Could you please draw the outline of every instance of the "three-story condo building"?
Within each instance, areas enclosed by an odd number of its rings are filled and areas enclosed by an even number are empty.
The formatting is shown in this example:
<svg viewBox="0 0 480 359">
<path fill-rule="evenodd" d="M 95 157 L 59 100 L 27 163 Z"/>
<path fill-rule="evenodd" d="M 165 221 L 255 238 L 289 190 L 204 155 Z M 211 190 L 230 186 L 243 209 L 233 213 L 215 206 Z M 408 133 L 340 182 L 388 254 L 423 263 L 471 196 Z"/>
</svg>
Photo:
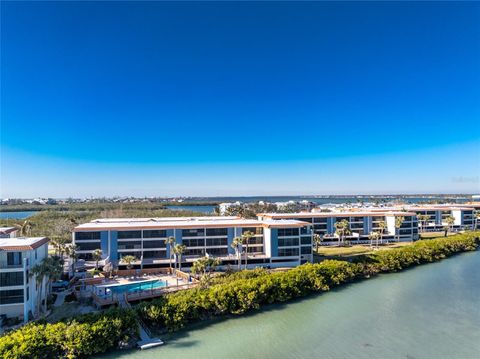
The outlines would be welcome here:
<svg viewBox="0 0 480 359">
<path fill-rule="evenodd" d="M 6 238 L 0 238 L 0 315 L 7 317 L 23 317 L 25 322 L 31 317 L 36 316 L 37 305 L 37 301 L 42 302 L 46 297 L 46 280 L 41 284 L 43 287 L 41 293 L 42 298 L 38 298 L 40 291 L 36 284 L 36 278 L 30 276 L 30 270 L 38 263 L 48 256 L 48 238 L 44 237 L 27 238 L 23 237 L 8 237 Z"/>
<path fill-rule="evenodd" d="M 335 223 L 345 220 L 349 223 L 350 234 L 346 236 L 346 239 L 358 243 L 365 243 L 369 241 L 369 234 L 373 231 L 382 231 L 383 235 L 383 239 L 388 240 L 410 241 L 418 239 L 418 224 L 415 212 L 367 212 L 354 211 L 350 212 L 311 212 L 289 213 L 268 213 L 258 214 L 259 220 L 298 220 L 310 223 L 314 233 L 322 235 L 324 245 L 339 243 L 339 237 L 335 235 Z M 397 221 L 400 216 L 404 218 L 399 228 Z M 381 222 L 384 222 L 384 228 L 382 228 Z"/>
<path fill-rule="evenodd" d="M 232 246 L 235 237 L 240 237 L 248 231 L 254 235 L 241 248 L 243 261 L 247 256 L 248 267 L 265 266 L 275 267 L 286 266 L 295 266 L 312 260 L 312 238 L 311 223 L 297 220 L 266 220 L 244 219 L 237 217 L 173 217 L 169 218 L 131 218 L 99 219 L 77 226 L 73 232 L 73 242 L 78 248 L 79 257 L 87 261 L 91 261 L 93 252 L 97 249 L 102 250 L 102 260 L 111 262 L 116 266 L 122 266 L 121 257 L 132 254 L 136 259 L 135 268 L 168 267 L 173 254 L 166 238 L 173 237 L 176 244 L 186 245 L 186 250 L 182 257 L 182 267 L 187 268 L 197 259 L 206 255 L 219 258 L 223 266 L 236 264 L 238 259 L 235 250 Z"/>
<path fill-rule="evenodd" d="M 428 219 L 418 221 L 419 228 L 423 231 L 427 232 L 436 231 L 441 231 L 447 226 L 452 230 L 456 231 L 465 229 L 469 230 L 475 228 L 475 209 L 473 206 L 453 205 L 423 205 L 419 206 L 406 206 L 401 209 L 414 213 L 418 216 L 428 216 Z M 400 208 L 396 207 L 389 207 L 391 208 L 373 209 L 371 211 L 390 211 L 392 212 L 399 211 Z M 447 217 L 451 217 L 455 220 L 451 225 L 447 222 Z"/>
</svg>

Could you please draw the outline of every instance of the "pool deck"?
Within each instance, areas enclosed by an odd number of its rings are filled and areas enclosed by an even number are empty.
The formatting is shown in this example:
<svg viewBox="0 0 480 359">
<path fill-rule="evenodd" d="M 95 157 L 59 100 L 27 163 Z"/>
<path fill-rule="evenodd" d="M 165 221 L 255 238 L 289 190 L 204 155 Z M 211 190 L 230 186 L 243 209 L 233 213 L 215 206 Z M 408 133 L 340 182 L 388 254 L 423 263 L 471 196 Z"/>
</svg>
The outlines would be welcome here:
<svg viewBox="0 0 480 359">
<path fill-rule="evenodd" d="M 95 285 L 92 294 L 93 302 L 99 307 L 119 303 L 119 299 L 118 295 L 113 293 L 106 297 L 95 291 L 98 289 L 102 290 L 123 285 L 142 283 L 146 283 L 154 281 L 162 281 L 168 284 L 166 286 L 149 289 L 144 289 L 133 292 L 125 292 L 125 300 L 130 301 L 136 301 L 158 297 L 165 294 L 194 287 L 198 284 L 195 282 L 188 282 L 187 280 L 174 275 L 147 275 L 149 276 L 127 277 L 121 277 L 99 283 Z"/>
</svg>

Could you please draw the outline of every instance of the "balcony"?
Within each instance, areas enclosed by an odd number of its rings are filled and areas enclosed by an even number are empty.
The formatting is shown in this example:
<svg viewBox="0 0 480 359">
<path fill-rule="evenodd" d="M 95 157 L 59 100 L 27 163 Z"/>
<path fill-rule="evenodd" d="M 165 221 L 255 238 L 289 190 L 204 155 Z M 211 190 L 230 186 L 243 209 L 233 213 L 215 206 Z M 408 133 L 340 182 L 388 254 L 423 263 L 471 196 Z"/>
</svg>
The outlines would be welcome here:
<svg viewBox="0 0 480 359">
<path fill-rule="evenodd" d="M 0 269 L 23 269 L 23 264 L 10 264 L 10 265 L 6 263 L 0 263 Z"/>
</svg>

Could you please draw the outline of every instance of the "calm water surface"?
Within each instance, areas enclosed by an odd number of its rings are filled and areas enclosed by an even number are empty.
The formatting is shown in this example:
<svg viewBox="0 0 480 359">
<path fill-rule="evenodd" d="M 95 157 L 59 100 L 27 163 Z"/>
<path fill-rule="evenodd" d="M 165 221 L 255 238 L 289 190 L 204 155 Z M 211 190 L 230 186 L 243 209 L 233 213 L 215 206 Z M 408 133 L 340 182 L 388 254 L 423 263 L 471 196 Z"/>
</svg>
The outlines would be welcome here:
<svg viewBox="0 0 480 359">
<path fill-rule="evenodd" d="M 166 206 L 168 209 L 175 210 L 191 211 L 195 212 L 208 213 L 213 213 L 215 209 L 216 206 L 207 205 L 189 206 L 175 205 L 171 205 L 173 206 Z"/>
<path fill-rule="evenodd" d="M 176 334 L 171 337 L 161 337 L 168 343 L 160 348 L 124 353 L 113 353 L 103 358 L 143 359 L 156 358 L 192 358 L 196 359 L 211 358 L 247 359 L 260 358 L 403 358 L 411 359 L 456 358 L 480 358 L 480 252 L 459 255 L 441 262 L 418 267 L 401 273 L 385 275 L 324 294 L 281 306 L 275 306 L 251 315 L 199 326 L 194 329 Z"/>
<path fill-rule="evenodd" d="M 24 219 L 31 216 L 35 215 L 38 212 L 36 211 L 20 211 L 16 212 L 0 212 L 0 218 L 3 219 L 8 219 L 12 218 L 17 219 Z"/>
</svg>

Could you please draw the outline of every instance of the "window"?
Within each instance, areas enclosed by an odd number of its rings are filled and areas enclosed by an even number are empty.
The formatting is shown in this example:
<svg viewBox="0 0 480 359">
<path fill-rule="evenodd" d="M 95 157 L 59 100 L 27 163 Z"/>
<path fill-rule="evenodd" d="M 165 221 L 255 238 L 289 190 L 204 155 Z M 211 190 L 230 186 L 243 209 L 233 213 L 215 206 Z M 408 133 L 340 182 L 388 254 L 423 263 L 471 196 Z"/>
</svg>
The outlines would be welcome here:
<svg viewBox="0 0 480 359">
<path fill-rule="evenodd" d="M 144 241 L 143 244 L 143 248 L 165 248 L 166 246 L 166 242 L 163 240 L 158 240 L 152 241 L 148 240 L 150 241 Z"/>
<path fill-rule="evenodd" d="M 149 258 L 149 259 L 154 258 L 166 258 L 166 251 L 164 250 L 158 250 L 156 251 L 144 251 L 143 253 L 143 257 L 144 259 Z"/>
<path fill-rule="evenodd" d="M 228 239 L 226 238 L 207 238 L 206 241 L 206 246 L 227 246 L 228 244 Z"/>
<path fill-rule="evenodd" d="M 204 247 L 205 245 L 205 239 L 203 238 L 198 238 L 196 239 L 183 239 L 182 242 L 185 246 L 190 247 Z"/>
<path fill-rule="evenodd" d="M 7 265 L 10 266 L 21 266 L 22 264 L 22 253 L 20 252 L 7 252 Z"/>
<path fill-rule="evenodd" d="M 279 237 L 288 236 L 298 236 L 299 234 L 299 229 L 297 228 L 281 228 L 279 229 L 278 230 L 278 235 Z"/>
<path fill-rule="evenodd" d="M 208 228 L 210 229 L 206 229 L 206 235 L 209 236 L 226 236 L 228 233 L 228 229 L 226 228 Z"/>
<path fill-rule="evenodd" d="M 207 248 L 207 252 L 210 256 L 211 255 L 215 256 L 228 255 L 228 249 L 226 248 L 209 248 L 208 250 Z"/>
<path fill-rule="evenodd" d="M 142 242 L 140 241 L 128 241 L 126 242 L 118 242 L 118 248 L 119 250 L 132 249 L 141 249 L 142 247 Z"/>
<path fill-rule="evenodd" d="M 23 289 L 19 289 L 17 290 L 4 290 L 0 291 L 0 304 L 6 304 L 23 303 L 24 300 L 24 296 Z"/>
<path fill-rule="evenodd" d="M 100 232 L 76 232 L 75 235 L 75 241 L 86 240 L 99 240 L 101 239 L 100 234 Z"/>
<path fill-rule="evenodd" d="M 78 259 L 88 260 L 87 261 L 93 260 L 93 256 L 92 253 L 79 253 L 78 255 Z"/>
<path fill-rule="evenodd" d="M 279 238 L 278 241 L 278 245 L 279 247 L 288 246 L 298 246 L 299 244 L 299 239 L 297 238 Z"/>
<path fill-rule="evenodd" d="M 204 249 L 188 249 L 185 253 L 185 255 L 190 256 L 204 256 L 205 254 L 205 253 Z"/>
<path fill-rule="evenodd" d="M 263 237 L 255 237 L 249 240 L 249 245 L 262 244 L 263 244 Z"/>
<path fill-rule="evenodd" d="M 282 248 L 278 249 L 278 256 L 299 256 L 299 249 L 297 248 Z"/>
<path fill-rule="evenodd" d="M 143 238 L 163 238 L 167 237 L 167 235 L 166 230 L 144 230 L 143 233 Z"/>
<path fill-rule="evenodd" d="M 78 249 L 83 251 L 84 250 L 90 250 L 101 249 L 101 245 L 100 242 L 87 242 L 85 243 L 77 243 Z"/>
<path fill-rule="evenodd" d="M 300 234 L 308 234 L 310 230 L 309 227 L 304 227 L 300 228 Z"/>
<path fill-rule="evenodd" d="M 314 223 L 318 223 L 325 224 L 326 226 L 327 222 L 327 218 L 325 217 L 323 218 L 314 218 Z"/>
<path fill-rule="evenodd" d="M 203 229 L 183 229 L 182 232 L 182 236 L 185 237 L 200 237 L 205 235 L 205 230 Z"/>
<path fill-rule="evenodd" d="M 263 234 L 263 227 L 247 227 L 242 229 L 242 233 L 244 233 L 248 231 L 253 233 L 254 234 Z"/>
<path fill-rule="evenodd" d="M 141 231 L 118 231 L 117 238 L 120 239 L 137 239 L 141 238 Z"/>
<path fill-rule="evenodd" d="M 23 272 L 7 272 L 5 273 L 0 273 L 0 287 L 8 286 L 12 286 L 23 285 Z"/>
<path fill-rule="evenodd" d="M 304 245 L 311 245 L 312 241 L 312 238 L 310 237 L 301 237 L 301 244 Z"/>
<path fill-rule="evenodd" d="M 301 254 L 305 255 L 310 254 L 312 254 L 312 247 L 301 247 Z"/>
<path fill-rule="evenodd" d="M 249 247 L 248 249 L 248 253 L 263 253 L 263 246 L 259 247 Z"/>
</svg>

